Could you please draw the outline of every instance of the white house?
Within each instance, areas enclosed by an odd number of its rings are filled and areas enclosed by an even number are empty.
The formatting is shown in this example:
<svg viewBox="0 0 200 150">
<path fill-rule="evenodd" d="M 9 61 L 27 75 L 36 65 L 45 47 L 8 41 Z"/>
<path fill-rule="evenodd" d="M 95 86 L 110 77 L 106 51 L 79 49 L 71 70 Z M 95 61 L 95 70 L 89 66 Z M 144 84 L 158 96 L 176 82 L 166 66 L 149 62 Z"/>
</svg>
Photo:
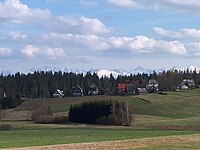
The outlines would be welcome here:
<svg viewBox="0 0 200 150">
<path fill-rule="evenodd" d="M 88 95 L 98 95 L 99 91 L 96 85 L 94 84 L 92 84 L 89 88 Z"/>
<path fill-rule="evenodd" d="M 57 89 L 53 95 L 54 98 L 60 98 L 64 97 L 64 92 L 59 89 Z"/>
<path fill-rule="evenodd" d="M 148 84 L 146 85 L 146 89 L 150 92 L 158 92 L 158 84 L 159 86 L 158 82 L 154 79 L 150 79 L 152 80 L 149 80 Z"/>
<path fill-rule="evenodd" d="M 180 87 L 180 89 L 184 90 L 185 89 L 189 89 L 194 88 L 195 84 L 193 80 L 191 79 L 185 79 L 181 82 Z"/>
</svg>

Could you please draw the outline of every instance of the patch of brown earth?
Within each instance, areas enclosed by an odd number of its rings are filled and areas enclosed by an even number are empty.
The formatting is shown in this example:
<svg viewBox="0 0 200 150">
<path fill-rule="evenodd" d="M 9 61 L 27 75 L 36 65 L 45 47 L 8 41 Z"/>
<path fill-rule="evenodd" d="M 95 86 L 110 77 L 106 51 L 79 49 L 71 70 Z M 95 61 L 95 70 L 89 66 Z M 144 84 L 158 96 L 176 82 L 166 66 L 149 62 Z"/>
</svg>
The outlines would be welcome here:
<svg viewBox="0 0 200 150">
<path fill-rule="evenodd" d="M 15 121 L 24 120 L 31 120 L 31 112 L 29 111 L 16 111 L 13 109 L 6 109 L 8 110 L 4 110 L 4 114 L 5 114 L 2 119 L 3 120 L 14 120 L 12 121 L 17 120 Z"/>
</svg>

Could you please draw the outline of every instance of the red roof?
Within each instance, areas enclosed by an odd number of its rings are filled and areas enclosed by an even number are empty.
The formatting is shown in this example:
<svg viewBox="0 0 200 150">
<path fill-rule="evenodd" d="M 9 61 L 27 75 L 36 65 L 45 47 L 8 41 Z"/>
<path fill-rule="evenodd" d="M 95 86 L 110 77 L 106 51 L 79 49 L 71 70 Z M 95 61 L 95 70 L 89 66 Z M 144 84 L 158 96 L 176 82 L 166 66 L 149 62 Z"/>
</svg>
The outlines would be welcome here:
<svg viewBox="0 0 200 150">
<path fill-rule="evenodd" d="M 125 91 L 126 89 L 126 83 L 118 83 L 118 89 L 121 91 Z"/>
</svg>

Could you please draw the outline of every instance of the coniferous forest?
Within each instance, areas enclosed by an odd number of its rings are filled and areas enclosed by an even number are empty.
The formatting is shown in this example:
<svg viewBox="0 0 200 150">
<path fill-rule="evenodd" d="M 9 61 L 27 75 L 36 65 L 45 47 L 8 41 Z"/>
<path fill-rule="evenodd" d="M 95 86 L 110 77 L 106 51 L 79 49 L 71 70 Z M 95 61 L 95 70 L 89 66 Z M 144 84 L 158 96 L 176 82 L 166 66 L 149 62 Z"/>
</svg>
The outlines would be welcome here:
<svg viewBox="0 0 200 150">
<path fill-rule="evenodd" d="M 89 72 L 84 75 L 82 74 L 66 73 L 58 72 L 52 73 L 54 72 L 36 72 L 32 73 L 24 74 L 17 73 L 13 75 L 9 75 L 5 76 L 1 75 L 0 78 L 0 106 L 10 108 L 20 105 L 22 97 L 32 98 L 50 98 L 55 91 L 58 88 L 64 91 L 65 96 L 70 96 L 71 89 L 73 85 L 78 85 L 83 88 L 84 95 L 87 95 L 89 88 L 91 84 L 95 84 L 100 89 L 105 89 L 110 91 L 113 95 L 117 93 L 117 84 L 120 83 L 134 80 L 139 82 L 140 85 L 144 85 L 151 79 L 156 79 L 159 83 L 159 90 L 164 91 L 168 91 L 175 90 L 177 85 L 179 85 L 183 79 L 193 79 L 196 85 L 200 85 L 200 74 L 197 74 L 195 71 L 191 72 L 188 70 L 183 72 L 174 70 L 176 71 L 166 71 L 159 73 L 154 72 L 150 75 L 146 74 L 141 74 L 126 76 L 119 76 L 115 79 L 112 74 L 108 77 L 100 77 L 95 73 L 91 73 Z"/>
</svg>

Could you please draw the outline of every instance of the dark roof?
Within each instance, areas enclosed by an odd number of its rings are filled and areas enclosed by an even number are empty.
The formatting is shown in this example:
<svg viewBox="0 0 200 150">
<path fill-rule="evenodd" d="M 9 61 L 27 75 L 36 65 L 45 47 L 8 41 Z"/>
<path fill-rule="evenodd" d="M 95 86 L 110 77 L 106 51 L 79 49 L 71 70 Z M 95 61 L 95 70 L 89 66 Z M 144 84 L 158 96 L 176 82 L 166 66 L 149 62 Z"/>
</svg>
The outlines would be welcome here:
<svg viewBox="0 0 200 150">
<path fill-rule="evenodd" d="M 98 89 L 96 85 L 94 84 L 93 84 L 88 88 L 93 89 Z"/>
<path fill-rule="evenodd" d="M 82 88 L 80 86 L 76 85 L 72 87 L 72 90 L 82 90 Z"/>
<path fill-rule="evenodd" d="M 149 84 L 158 84 L 158 83 L 155 79 L 151 79 L 150 81 L 149 79 Z"/>
</svg>

